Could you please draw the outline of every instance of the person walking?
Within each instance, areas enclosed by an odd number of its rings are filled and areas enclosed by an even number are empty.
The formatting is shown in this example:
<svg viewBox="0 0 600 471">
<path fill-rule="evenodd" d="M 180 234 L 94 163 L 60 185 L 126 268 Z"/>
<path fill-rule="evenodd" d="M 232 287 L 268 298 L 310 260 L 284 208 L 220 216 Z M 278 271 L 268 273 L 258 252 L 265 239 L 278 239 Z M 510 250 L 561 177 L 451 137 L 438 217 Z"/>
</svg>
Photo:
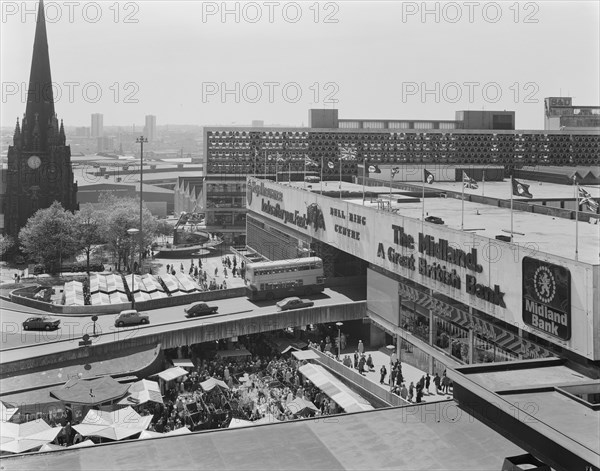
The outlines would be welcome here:
<svg viewBox="0 0 600 471">
<path fill-rule="evenodd" d="M 431 378 L 429 374 L 430 373 L 427 373 L 425 379 L 425 388 L 427 391 L 428 396 L 430 393 L 430 389 L 429 391 L 430 386 Z"/>
<path fill-rule="evenodd" d="M 361 355 L 365 354 L 364 353 L 364 345 L 362 341 L 363 340 L 359 340 L 358 347 L 358 353 Z"/>
<path fill-rule="evenodd" d="M 354 354 L 354 368 L 357 369 L 358 369 L 359 355 L 358 350 L 356 350 Z"/>
<path fill-rule="evenodd" d="M 440 393 L 441 379 L 438 373 L 436 371 L 434 378 L 433 377 L 433 382 L 435 387 L 435 391 L 436 395 L 439 395 Z"/>
<path fill-rule="evenodd" d="M 411 382 L 408 389 L 408 401 L 411 402 L 412 402 L 413 397 L 414 393 L 414 384 L 415 383 Z"/>
<path fill-rule="evenodd" d="M 387 376 L 387 370 L 385 366 L 386 365 L 382 365 L 380 371 L 380 384 L 384 384 L 386 376 Z"/>
<path fill-rule="evenodd" d="M 407 400 L 408 396 L 408 391 L 406 387 L 405 383 L 402 383 L 400 391 L 400 396 L 405 400 Z"/>
<path fill-rule="evenodd" d="M 449 394 L 449 387 L 450 381 L 448 377 L 446 376 L 446 372 L 444 372 L 443 375 L 441 382 L 443 394 Z"/>
</svg>

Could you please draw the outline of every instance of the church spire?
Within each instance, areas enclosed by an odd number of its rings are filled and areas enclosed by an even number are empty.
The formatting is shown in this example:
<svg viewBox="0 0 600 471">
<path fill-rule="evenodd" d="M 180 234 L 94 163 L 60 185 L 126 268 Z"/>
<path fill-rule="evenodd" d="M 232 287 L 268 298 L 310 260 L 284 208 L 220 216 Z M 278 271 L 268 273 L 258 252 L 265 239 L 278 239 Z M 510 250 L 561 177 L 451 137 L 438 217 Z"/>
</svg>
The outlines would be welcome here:
<svg viewBox="0 0 600 471">
<path fill-rule="evenodd" d="M 55 115 L 50 65 L 46 27 L 43 0 L 39 1 L 30 77 L 27 99 L 26 112 L 28 127 L 28 132 L 32 132 L 32 124 L 39 120 L 42 125 L 40 128 L 39 142 L 42 148 L 46 148 L 47 140 L 47 128 L 46 123 Z"/>
</svg>

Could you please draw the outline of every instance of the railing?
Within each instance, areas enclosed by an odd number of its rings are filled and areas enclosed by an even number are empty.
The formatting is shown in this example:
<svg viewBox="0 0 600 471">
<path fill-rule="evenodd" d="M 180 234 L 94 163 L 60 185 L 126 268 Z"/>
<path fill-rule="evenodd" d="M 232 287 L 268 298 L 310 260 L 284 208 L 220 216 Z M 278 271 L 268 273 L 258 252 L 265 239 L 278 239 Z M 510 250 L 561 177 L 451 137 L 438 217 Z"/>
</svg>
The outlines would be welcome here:
<svg viewBox="0 0 600 471">
<path fill-rule="evenodd" d="M 388 405 L 395 406 L 403 406 L 411 403 L 394 394 L 352 369 L 347 367 L 333 358 L 312 347 L 312 350 L 319 355 L 319 362 L 324 366 L 350 381 L 359 387 Z"/>
</svg>

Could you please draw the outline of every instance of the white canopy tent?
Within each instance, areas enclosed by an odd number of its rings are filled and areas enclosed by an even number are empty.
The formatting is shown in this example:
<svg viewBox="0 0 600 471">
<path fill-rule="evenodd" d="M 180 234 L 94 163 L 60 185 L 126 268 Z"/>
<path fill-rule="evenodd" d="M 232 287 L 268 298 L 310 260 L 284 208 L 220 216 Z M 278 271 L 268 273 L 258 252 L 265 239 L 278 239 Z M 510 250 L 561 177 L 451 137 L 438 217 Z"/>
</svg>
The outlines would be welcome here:
<svg viewBox="0 0 600 471">
<path fill-rule="evenodd" d="M 176 429 L 166 433 L 162 433 L 154 431 L 145 430 L 140 434 L 139 439 L 161 438 L 163 437 L 180 435 L 192 433 L 187 427 L 182 427 L 177 429 Z"/>
<path fill-rule="evenodd" d="M 184 368 L 180 367 L 173 367 L 151 376 L 157 376 L 161 379 L 165 381 L 170 381 L 189 374 Z"/>
<path fill-rule="evenodd" d="M 214 387 L 218 386 L 225 389 L 229 389 L 228 385 L 224 382 L 220 380 L 211 377 L 207 380 L 203 382 L 200 383 L 200 385 L 204 391 L 209 391 L 213 389 Z"/>
<path fill-rule="evenodd" d="M 18 407 L 13 407 L 9 405 L 6 405 L 4 402 L 0 401 L 0 422 L 8 422 L 12 417 L 18 410 Z"/>
<path fill-rule="evenodd" d="M 62 427 L 52 427 L 43 420 L 40 419 L 21 424 L 16 424 L 7 422 L 3 422 L 0 427 L 0 451 L 12 453 L 20 453 L 37 448 L 54 441 L 58 434 L 62 429 Z"/>
<path fill-rule="evenodd" d="M 137 405 L 152 402 L 163 404 L 163 399 L 161 393 L 159 384 L 156 382 L 143 379 L 132 384 L 131 385 L 126 396 L 117 403 L 120 405 Z"/>
<path fill-rule="evenodd" d="M 143 417 L 130 407 L 127 407 L 112 411 L 105 411 L 93 409 L 89 410 L 81 424 L 72 427 L 84 437 L 96 436 L 113 440 L 120 440 L 131 436 L 141 432 L 147 429 L 151 422 L 153 416 L 147 416 Z"/>
<path fill-rule="evenodd" d="M 195 365 L 193 363 L 190 359 L 174 359 L 172 362 L 175 367 L 190 368 L 194 368 Z"/>
<path fill-rule="evenodd" d="M 298 351 L 293 351 L 292 354 L 296 359 L 301 360 L 319 359 L 320 358 L 318 354 L 312 350 L 296 350 Z"/>
</svg>

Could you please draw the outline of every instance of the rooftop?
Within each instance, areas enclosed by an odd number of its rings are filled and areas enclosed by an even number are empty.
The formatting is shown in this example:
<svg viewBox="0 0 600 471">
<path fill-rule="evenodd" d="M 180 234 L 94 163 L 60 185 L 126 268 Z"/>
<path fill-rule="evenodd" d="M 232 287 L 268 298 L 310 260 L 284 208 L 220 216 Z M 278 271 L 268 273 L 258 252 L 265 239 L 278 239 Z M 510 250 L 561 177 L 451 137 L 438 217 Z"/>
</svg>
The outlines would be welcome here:
<svg viewBox="0 0 600 471">
<path fill-rule="evenodd" d="M 329 417 L 325 420 L 303 420 L 153 439 L 151 447 L 146 440 L 107 444 L 94 447 L 50 453 L 38 453 L 3 459 L 3 468 L 9 471 L 21 469 L 131 469 L 130 457 L 135 456 L 136 469 L 229 469 L 295 470 L 302 469 L 417 470 L 424 469 L 499 470 L 505 457 L 523 454 L 521 449 L 458 408 L 454 401 L 448 401 Z"/>
</svg>

